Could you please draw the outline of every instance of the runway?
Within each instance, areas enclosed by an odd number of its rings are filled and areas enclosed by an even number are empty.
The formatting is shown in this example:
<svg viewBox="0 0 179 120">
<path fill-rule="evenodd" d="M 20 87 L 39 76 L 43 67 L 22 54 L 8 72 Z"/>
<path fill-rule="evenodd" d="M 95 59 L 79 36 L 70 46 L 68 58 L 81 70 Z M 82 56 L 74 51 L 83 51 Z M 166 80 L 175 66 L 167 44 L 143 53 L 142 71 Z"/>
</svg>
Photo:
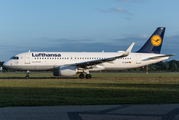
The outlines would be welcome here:
<svg viewBox="0 0 179 120">
<path fill-rule="evenodd" d="M 35 107 L 10 107 L 0 108 L 0 120 L 179 120 L 179 104 L 162 104 L 158 105 L 157 104 L 153 105 L 97 105 L 77 106 L 55 106 Z"/>
</svg>

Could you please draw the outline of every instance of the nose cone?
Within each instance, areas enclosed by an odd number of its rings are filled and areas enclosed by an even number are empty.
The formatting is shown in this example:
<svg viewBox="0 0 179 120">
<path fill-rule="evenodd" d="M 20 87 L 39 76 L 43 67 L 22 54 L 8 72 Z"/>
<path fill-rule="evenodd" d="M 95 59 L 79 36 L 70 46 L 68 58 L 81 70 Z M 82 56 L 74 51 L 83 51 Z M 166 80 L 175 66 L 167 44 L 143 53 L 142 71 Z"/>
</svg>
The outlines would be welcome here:
<svg viewBox="0 0 179 120">
<path fill-rule="evenodd" d="M 9 61 L 7 61 L 3 63 L 3 67 L 8 68 L 11 66 Z"/>
</svg>

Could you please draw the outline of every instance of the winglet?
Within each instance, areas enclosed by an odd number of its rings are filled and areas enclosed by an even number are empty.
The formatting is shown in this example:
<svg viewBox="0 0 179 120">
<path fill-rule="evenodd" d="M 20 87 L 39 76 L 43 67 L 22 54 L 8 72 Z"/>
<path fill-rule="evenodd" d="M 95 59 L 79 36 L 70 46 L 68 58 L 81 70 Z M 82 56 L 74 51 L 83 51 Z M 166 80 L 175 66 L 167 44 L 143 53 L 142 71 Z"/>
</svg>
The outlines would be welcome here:
<svg viewBox="0 0 179 120">
<path fill-rule="evenodd" d="M 129 55 L 130 54 L 133 47 L 135 43 L 132 43 L 130 46 L 122 56 L 124 56 L 124 57 Z"/>
</svg>

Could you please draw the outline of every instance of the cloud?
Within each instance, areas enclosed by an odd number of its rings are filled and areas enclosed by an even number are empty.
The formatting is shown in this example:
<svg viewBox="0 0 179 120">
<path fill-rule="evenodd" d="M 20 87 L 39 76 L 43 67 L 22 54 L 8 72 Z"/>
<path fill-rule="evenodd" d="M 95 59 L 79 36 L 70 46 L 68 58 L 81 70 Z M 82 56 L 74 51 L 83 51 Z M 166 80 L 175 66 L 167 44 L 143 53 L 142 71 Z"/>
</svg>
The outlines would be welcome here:
<svg viewBox="0 0 179 120">
<path fill-rule="evenodd" d="M 63 39 L 50 39 L 45 38 L 42 40 L 47 40 L 47 42 L 48 46 L 36 47 L 34 50 L 34 46 L 31 50 L 33 51 L 41 51 L 58 52 L 58 51 L 65 52 L 100 52 L 104 50 L 104 51 L 109 52 L 114 52 L 122 50 L 125 51 L 129 46 L 131 44 L 134 42 L 136 42 L 135 48 L 132 50 L 136 51 L 145 43 L 148 38 L 146 38 L 145 34 L 144 36 L 140 35 L 124 34 L 122 37 L 124 38 L 116 39 L 112 39 L 108 40 L 111 42 L 97 42 L 94 40 L 83 39 L 79 40 Z"/>
<path fill-rule="evenodd" d="M 109 52 L 115 52 L 119 50 L 123 50 L 127 49 L 128 45 L 127 48 L 125 45 L 121 44 L 116 44 L 116 42 L 107 43 L 106 41 L 106 43 L 102 42 L 90 43 L 82 43 L 79 42 L 75 43 L 64 43 L 59 45 L 55 45 L 41 48 L 37 48 L 32 51 L 42 51 L 57 52 L 100 52 L 104 50 L 104 51 Z"/>
<path fill-rule="evenodd" d="M 147 41 L 149 37 L 145 35 L 130 34 L 123 34 L 123 36 L 122 34 L 123 38 L 115 39 L 112 40 L 117 42 L 115 43 L 118 44 L 122 44 L 123 46 L 127 46 L 127 47 L 134 42 L 135 42 L 135 46 L 134 49 L 135 51 L 140 50 L 138 49 L 142 47 L 140 46 L 143 46 L 146 41 Z"/>
<path fill-rule="evenodd" d="M 145 0 L 116 0 L 116 1 L 121 3 L 128 2 L 130 2 L 141 3 Z"/>
<path fill-rule="evenodd" d="M 42 51 L 51 52 L 100 52 L 104 50 L 105 52 L 109 52 L 124 51 L 134 42 L 135 42 L 135 45 L 131 52 L 133 52 L 137 51 L 143 46 L 150 36 L 145 35 L 131 34 L 123 34 L 122 37 L 124 38 L 110 39 L 109 38 L 109 42 L 100 42 L 95 40 L 81 39 L 77 40 L 65 39 L 56 39 L 44 38 L 40 40 L 40 42 L 44 41 L 44 45 L 40 46 L 38 45 L 40 44 L 36 44 L 25 46 L 20 45 L 18 46 L 0 45 L 1 49 L 0 53 L 2 54 L 1 59 L 2 60 L 0 61 L 9 59 L 12 56 L 19 53 L 26 52 L 29 50 L 30 50 L 33 52 L 44 52 Z M 178 45 L 179 43 L 178 38 L 179 40 L 179 35 L 175 35 L 171 36 L 165 36 L 164 38 L 164 42 L 162 48 L 162 53 L 166 54 L 179 54 L 179 49 Z M 179 58 L 177 55 L 173 57 L 170 58 L 173 59 L 179 60 Z M 5 55 L 3 49 L 7 49 L 6 53 Z"/>
<path fill-rule="evenodd" d="M 131 20 L 131 18 L 127 17 L 126 18 L 127 20 Z"/>
<path fill-rule="evenodd" d="M 170 43 L 173 43 L 174 42 L 176 43 L 176 42 L 179 43 L 179 35 L 165 36 L 164 39 L 167 39 L 168 42 Z M 168 40 L 169 39 L 169 40 Z M 172 41 L 172 42 L 171 42 Z"/>
<path fill-rule="evenodd" d="M 179 49 L 178 45 L 179 43 L 179 35 L 173 35 L 171 36 L 164 36 L 164 41 L 163 41 L 166 48 L 172 50 L 174 50 L 174 52 L 179 51 L 179 50 L 176 49 Z M 178 52 L 178 54 L 179 54 L 179 53 Z"/>
<path fill-rule="evenodd" d="M 150 37 L 146 35 L 131 34 L 124 34 L 121 36 L 124 36 L 126 38 L 140 38 L 145 39 Z"/>
<path fill-rule="evenodd" d="M 41 40 L 45 42 L 45 44 L 48 44 L 48 46 L 46 45 L 39 47 L 34 47 L 30 50 L 35 51 L 42 51 L 59 52 L 57 51 L 66 52 L 99 52 L 103 50 L 106 51 L 111 52 L 115 52 L 121 50 L 126 50 L 129 46 L 131 44 L 134 42 L 136 42 L 136 44 L 134 50 L 135 51 L 136 51 L 145 43 L 148 38 L 148 36 L 144 35 L 126 34 L 123 34 L 122 37 L 124 38 L 116 39 L 112 39 L 108 40 L 111 42 L 96 42 L 96 40 L 84 39 L 75 40 L 63 38 L 55 39 L 47 38 L 43 37 Z M 26 49 L 25 51 L 27 51 Z"/>
<path fill-rule="evenodd" d="M 104 13 L 107 11 L 100 8 L 95 9 L 97 10 Z"/>
<path fill-rule="evenodd" d="M 104 13 L 109 12 L 111 11 L 116 12 L 124 13 L 130 16 L 133 16 L 134 14 L 130 12 L 126 9 L 119 7 L 112 7 L 114 8 L 110 8 L 110 10 L 106 10 L 99 8 L 95 9 L 97 10 Z M 126 19 L 131 20 L 131 19 L 127 17 Z"/>
<path fill-rule="evenodd" d="M 69 39 L 63 38 L 57 39 L 53 39 L 44 37 L 40 38 L 44 41 L 45 39 L 45 41 L 56 42 L 68 43 L 79 42 L 90 42 L 94 40 L 88 39 L 79 39 L 81 40 Z"/>
<path fill-rule="evenodd" d="M 128 10 L 120 7 L 114 7 L 112 8 L 111 9 L 111 10 L 117 12 L 126 13 L 128 15 L 133 16 L 134 14 L 129 12 Z"/>
<path fill-rule="evenodd" d="M 114 7 L 116 8 L 111 8 L 111 10 L 118 12 L 126 13 L 130 11 L 127 10 L 119 7 Z"/>
</svg>

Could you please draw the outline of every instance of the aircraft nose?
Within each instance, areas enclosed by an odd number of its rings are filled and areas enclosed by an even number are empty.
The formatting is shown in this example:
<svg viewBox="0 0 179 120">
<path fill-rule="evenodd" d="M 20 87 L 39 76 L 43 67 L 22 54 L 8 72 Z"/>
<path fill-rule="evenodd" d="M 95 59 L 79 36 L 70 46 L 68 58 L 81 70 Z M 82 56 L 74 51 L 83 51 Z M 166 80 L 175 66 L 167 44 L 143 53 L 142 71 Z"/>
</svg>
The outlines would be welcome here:
<svg viewBox="0 0 179 120">
<path fill-rule="evenodd" d="M 10 65 L 11 64 L 7 61 L 3 63 L 3 66 L 6 68 L 8 68 Z"/>
</svg>

